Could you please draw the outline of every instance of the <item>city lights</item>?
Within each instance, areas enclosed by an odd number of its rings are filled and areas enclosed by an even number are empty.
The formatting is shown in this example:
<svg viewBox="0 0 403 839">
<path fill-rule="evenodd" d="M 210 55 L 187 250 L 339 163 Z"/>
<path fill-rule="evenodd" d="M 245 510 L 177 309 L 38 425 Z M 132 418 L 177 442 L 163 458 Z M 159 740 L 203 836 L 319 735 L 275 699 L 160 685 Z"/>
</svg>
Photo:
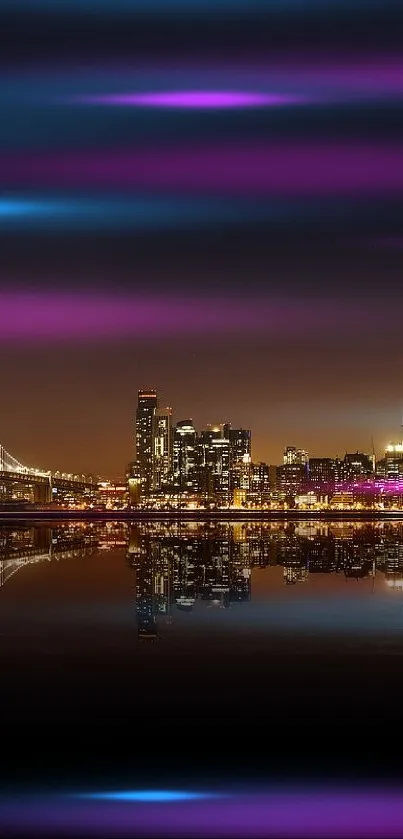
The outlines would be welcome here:
<svg viewBox="0 0 403 839">
<path fill-rule="evenodd" d="M 232 427 L 230 422 L 210 424 L 199 432 L 192 418 L 174 421 L 172 407 L 160 407 L 156 389 L 138 390 L 138 401 L 134 421 L 133 459 L 126 465 L 125 476 L 113 479 L 69 472 L 53 472 L 25 466 L 0 445 L 0 507 L 23 503 L 46 509 L 64 509 L 97 513 L 136 511 L 151 514 L 161 512 L 184 515 L 225 513 L 229 516 L 279 513 L 286 514 L 333 513 L 392 514 L 403 510 L 403 441 L 385 444 L 383 457 L 377 459 L 374 452 L 346 452 L 344 457 L 310 457 L 308 450 L 292 445 L 285 445 L 282 464 L 276 465 L 254 460 L 252 456 L 252 433 L 250 429 Z"/>
</svg>

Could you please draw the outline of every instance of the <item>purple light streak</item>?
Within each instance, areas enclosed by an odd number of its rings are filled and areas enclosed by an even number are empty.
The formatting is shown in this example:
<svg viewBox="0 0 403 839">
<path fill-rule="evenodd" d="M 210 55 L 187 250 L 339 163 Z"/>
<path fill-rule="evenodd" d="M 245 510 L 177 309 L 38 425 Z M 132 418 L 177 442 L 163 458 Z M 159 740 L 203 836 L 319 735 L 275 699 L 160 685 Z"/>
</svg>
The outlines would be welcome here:
<svg viewBox="0 0 403 839">
<path fill-rule="evenodd" d="M 108 153 L 67 153 L 58 155 L 24 154 L 2 154 L 0 158 L 0 180 L 4 186 L 69 187 L 109 187 L 158 191 L 170 190 L 174 193 L 246 195 L 269 197 L 356 197 L 384 194 L 393 196 L 403 191 L 403 147 L 396 145 L 373 145 L 361 143 L 331 145 L 306 143 L 298 145 L 289 143 L 276 144 L 220 147 L 206 147 L 160 150 L 112 151 Z"/>
<path fill-rule="evenodd" d="M 108 94 L 79 97 L 75 100 L 84 104 L 133 107 L 167 108 L 192 110 L 219 109 L 219 110 L 285 106 L 292 105 L 305 104 L 309 101 L 307 97 L 288 94 L 238 91 L 196 90 L 181 90 L 143 93 Z"/>
<path fill-rule="evenodd" d="M 352 331 L 357 336 L 357 322 L 362 322 L 364 331 L 368 329 L 368 323 L 378 318 L 378 304 L 349 301 L 348 307 L 341 301 L 292 301 L 258 298 L 191 297 L 187 299 L 170 295 L 153 298 L 139 295 L 73 293 L 48 293 L 39 292 L 0 292 L 0 309 L 2 316 L 0 343 L 22 340 L 66 340 L 121 339 L 167 335 L 172 338 L 192 334 L 223 334 L 247 329 L 270 336 L 301 332 L 302 338 L 306 330 L 340 334 L 340 329 Z M 398 326 L 401 320 L 400 310 L 396 309 L 388 320 L 388 329 L 392 329 L 392 320 Z"/>
<path fill-rule="evenodd" d="M 11 830 L 24 830 L 24 835 L 51 835 L 61 830 L 65 836 L 82 835 L 128 836 L 267 837 L 323 837 L 335 839 L 339 837 L 358 837 L 390 839 L 401 837 L 403 829 L 403 797 L 401 792 L 369 789 L 357 791 L 333 790 L 284 790 L 232 796 L 230 801 L 219 800 L 161 803 L 120 803 L 66 800 L 62 798 L 8 802 L 0 806 L 0 827 Z"/>
<path fill-rule="evenodd" d="M 233 64 L 216 61 L 184 62 L 134 65 L 111 65 L 107 80 L 104 68 L 76 77 L 70 73 L 70 87 L 73 91 L 58 102 L 108 106 L 201 109 L 215 109 L 336 104 L 399 99 L 403 92 L 403 63 L 400 55 L 337 55 L 309 55 L 292 52 L 260 62 L 254 59 Z M 132 90 L 121 92 L 127 83 L 133 85 Z M 66 88 L 66 79 L 61 78 L 61 86 Z M 83 87 L 89 92 L 82 94 Z"/>
<path fill-rule="evenodd" d="M 373 478 L 351 481 L 337 481 L 334 491 L 332 482 L 323 482 L 323 486 L 331 487 L 331 492 L 335 491 L 338 493 L 352 493 L 355 495 L 377 495 L 386 495 L 403 494 L 403 479 L 387 479 L 377 478 Z"/>
</svg>

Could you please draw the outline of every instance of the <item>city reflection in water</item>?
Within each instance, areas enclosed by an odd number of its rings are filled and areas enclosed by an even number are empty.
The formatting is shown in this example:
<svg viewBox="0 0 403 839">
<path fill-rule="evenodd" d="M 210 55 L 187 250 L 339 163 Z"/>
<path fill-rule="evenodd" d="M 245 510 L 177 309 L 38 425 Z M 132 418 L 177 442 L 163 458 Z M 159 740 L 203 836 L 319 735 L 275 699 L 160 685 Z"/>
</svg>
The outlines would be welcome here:
<svg viewBox="0 0 403 839">
<path fill-rule="evenodd" d="M 368 579 L 381 584 L 383 590 L 403 588 L 403 522 L 354 523 L 349 522 L 321 523 L 301 522 L 240 523 L 162 522 L 143 523 L 67 522 L 51 526 L 10 525 L 0 527 L 0 586 L 4 586 L 17 571 L 32 564 L 55 560 L 76 560 L 110 551 L 120 552 L 132 569 L 138 637 L 142 641 L 153 642 L 160 637 L 160 623 L 165 626 L 174 622 L 181 612 L 192 612 L 201 607 L 227 609 L 235 604 L 249 603 L 255 595 L 254 576 L 259 570 L 269 575 L 276 566 L 282 570 L 283 587 L 300 586 L 313 583 L 312 575 L 332 575 L 358 581 Z M 260 599 L 257 585 L 256 600 Z"/>
</svg>

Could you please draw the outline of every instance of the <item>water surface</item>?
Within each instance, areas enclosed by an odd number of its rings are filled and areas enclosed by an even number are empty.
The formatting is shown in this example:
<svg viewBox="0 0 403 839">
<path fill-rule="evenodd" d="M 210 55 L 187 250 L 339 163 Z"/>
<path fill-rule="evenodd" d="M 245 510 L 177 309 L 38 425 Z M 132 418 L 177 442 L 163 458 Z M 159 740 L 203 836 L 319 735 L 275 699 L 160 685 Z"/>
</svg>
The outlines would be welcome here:
<svg viewBox="0 0 403 839">
<path fill-rule="evenodd" d="M 12 788 L 90 786 L 141 783 L 242 782 L 255 779 L 400 778 L 400 723 L 403 704 L 402 662 L 403 638 L 403 522 L 304 522 L 191 523 L 62 522 L 52 525 L 13 522 L 0 528 L 0 651 L 2 670 L 2 714 L 5 744 L 1 783 Z"/>
</svg>

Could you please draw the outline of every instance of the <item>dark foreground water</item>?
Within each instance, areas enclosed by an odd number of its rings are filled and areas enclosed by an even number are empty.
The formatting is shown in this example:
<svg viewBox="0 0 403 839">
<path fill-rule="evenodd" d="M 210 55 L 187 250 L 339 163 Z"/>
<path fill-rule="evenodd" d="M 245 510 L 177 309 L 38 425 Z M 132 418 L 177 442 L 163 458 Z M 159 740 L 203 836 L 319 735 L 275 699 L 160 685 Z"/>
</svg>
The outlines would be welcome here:
<svg viewBox="0 0 403 839">
<path fill-rule="evenodd" d="M 224 806 L 233 816 L 228 836 L 241 824 L 234 801 L 247 790 L 258 796 L 267 788 L 291 791 L 309 783 L 326 814 L 342 812 L 338 804 L 323 806 L 325 791 L 362 789 L 374 808 L 379 790 L 400 789 L 403 771 L 403 523 L 303 523 L 151 523 L 60 523 L 51 527 L 13 522 L 0 528 L 0 637 L 2 736 L 1 787 L 4 796 L 139 790 L 212 790 L 236 797 Z M 0 835 L 17 835 L 17 823 L 0 802 Z M 116 802 L 112 814 L 98 812 L 97 832 L 109 835 L 117 821 Z M 38 818 L 42 833 L 46 822 L 16 800 L 11 813 L 27 814 L 26 832 Z M 137 835 L 155 832 L 145 811 Z M 81 833 L 84 825 L 74 822 L 70 803 L 66 824 Z M 171 835 L 190 832 L 187 820 L 172 827 Z M 282 807 L 288 819 L 294 805 L 283 797 Z M 280 823 L 276 825 L 282 835 L 300 835 Z M 387 833 L 383 818 L 381 835 L 403 835 L 403 803 L 400 833 Z M 200 826 L 209 808 L 198 801 Z M 213 815 L 205 833 L 216 834 Z M 307 836 L 315 831 L 306 816 Z M 352 821 L 339 830 L 353 833 Z M 122 826 L 114 835 L 126 835 Z M 369 819 L 374 830 L 376 815 Z"/>
</svg>

